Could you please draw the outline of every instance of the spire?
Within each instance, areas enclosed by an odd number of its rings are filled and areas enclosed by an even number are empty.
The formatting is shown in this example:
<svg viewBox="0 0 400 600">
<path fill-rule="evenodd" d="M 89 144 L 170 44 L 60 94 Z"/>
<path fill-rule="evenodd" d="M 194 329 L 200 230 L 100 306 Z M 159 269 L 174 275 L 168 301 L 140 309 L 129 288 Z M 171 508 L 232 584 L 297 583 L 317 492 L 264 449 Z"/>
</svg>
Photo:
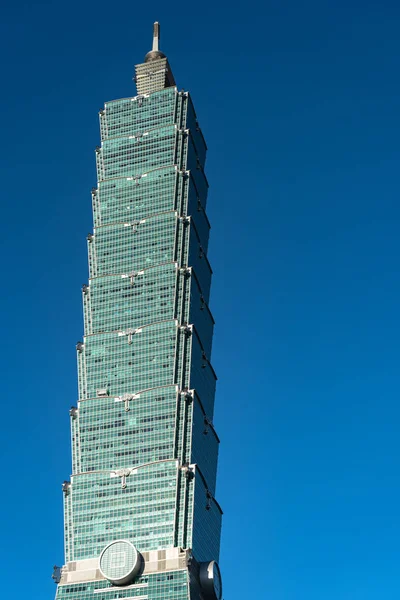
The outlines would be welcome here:
<svg viewBox="0 0 400 600">
<path fill-rule="evenodd" d="M 160 26 L 159 22 L 155 22 L 153 26 L 153 42 L 152 51 L 159 51 L 160 30 Z"/>
<path fill-rule="evenodd" d="M 148 62 L 162 58 L 166 58 L 165 54 L 160 51 L 159 48 L 160 30 L 160 26 L 159 22 L 155 22 L 153 26 L 153 39 L 152 50 L 146 54 L 144 62 Z"/>
</svg>

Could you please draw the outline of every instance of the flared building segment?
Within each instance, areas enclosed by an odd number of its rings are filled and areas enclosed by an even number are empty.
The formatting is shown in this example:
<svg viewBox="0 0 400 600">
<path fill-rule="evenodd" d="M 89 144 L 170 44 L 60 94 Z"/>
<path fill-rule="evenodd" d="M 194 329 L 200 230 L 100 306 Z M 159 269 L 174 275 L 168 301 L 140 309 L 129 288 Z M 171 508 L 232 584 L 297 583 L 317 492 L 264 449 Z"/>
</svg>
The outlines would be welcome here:
<svg viewBox="0 0 400 600">
<path fill-rule="evenodd" d="M 204 171 L 206 146 L 189 93 L 177 90 L 167 58 L 158 48 L 159 26 L 155 23 L 153 49 L 136 68 L 137 96 L 108 102 L 100 112 L 101 145 L 96 148 L 98 184 L 92 191 L 94 230 L 88 235 L 89 283 L 83 286 L 84 340 L 77 344 L 79 401 L 70 411 L 72 435 L 72 477 L 63 483 L 65 530 L 65 565 L 55 571 L 58 600 L 221 600 L 222 588 L 218 563 L 222 511 L 215 497 L 217 461 L 219 440 L 213 424 L 216 377 L 210 361 L 214 322 L 208 305 L 212 270 L 207 258 L 209 227 L 206 211 L 208 185 Z"/>
</svg>

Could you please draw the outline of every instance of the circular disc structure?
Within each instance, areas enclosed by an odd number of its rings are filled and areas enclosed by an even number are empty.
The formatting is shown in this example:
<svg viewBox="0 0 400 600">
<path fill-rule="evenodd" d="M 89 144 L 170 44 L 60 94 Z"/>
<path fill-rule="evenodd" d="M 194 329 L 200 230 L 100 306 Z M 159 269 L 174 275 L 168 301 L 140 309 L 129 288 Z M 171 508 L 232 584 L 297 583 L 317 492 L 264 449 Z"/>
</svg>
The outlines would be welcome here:
<svg viewBox="0 0 400 600">
<path fill-rule="evenodd" d="M 139 570 L 140 566 L 139 554 L 134 545 L 130 542 L 126 540 L 116 540 L 107 545 L 101 553 L 99 561 L 99 567 L 102 575 L 112 583 L 116 585 L 124 585 L 131 582 Z"/>
<path fill-rule="evenodd" d="M 201 563 L 200 568 L 200 581 L 202 589 L 207 599 L 212 600 L 221 600 L 222 596 L 222 580 L 220 570 L 217 561 L 212 561 L 208 563 Z"/>
</svg>

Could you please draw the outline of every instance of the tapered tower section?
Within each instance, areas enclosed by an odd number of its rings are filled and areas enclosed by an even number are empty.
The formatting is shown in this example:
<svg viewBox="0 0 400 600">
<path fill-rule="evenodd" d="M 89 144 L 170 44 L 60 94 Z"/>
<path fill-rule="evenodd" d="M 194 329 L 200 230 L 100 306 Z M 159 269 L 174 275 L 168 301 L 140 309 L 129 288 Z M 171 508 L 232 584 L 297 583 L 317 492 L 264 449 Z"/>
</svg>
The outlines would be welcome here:
<svg viewBox="0 0 400 600">
<path fill-rule="evenodd" d="M 92 190 L 94 230 L 88 236 L 89 282 L 83 286 L 84 339 L 77 344 L 79 400 L 70 410 L 72 437 L 72 476 L 63 484 L 65 523 L 65 565 L 54 574 L 58 584 L 56 600 L 112 600 L 119 598 L 146 600 L 222 600 L 222 589 L 218 561 L 222 511 L 215 497 L 217 461 L 219 440 L 213 424 L 216 377 L 210 361 L 214 321 L 208 305 L 212 271 L 206 255 L 210 228 L 206 213 L 208 184 L 205 174 L 206 145 L 188 92 L 178 92 L 167 58 L 159 49 L 159 23 L 154 24 L 153 48 L 136 68 L 137 96 L 108 102 L 100 112 L 101 145 L 96 148 L 98 186 Z"/>
</svg>

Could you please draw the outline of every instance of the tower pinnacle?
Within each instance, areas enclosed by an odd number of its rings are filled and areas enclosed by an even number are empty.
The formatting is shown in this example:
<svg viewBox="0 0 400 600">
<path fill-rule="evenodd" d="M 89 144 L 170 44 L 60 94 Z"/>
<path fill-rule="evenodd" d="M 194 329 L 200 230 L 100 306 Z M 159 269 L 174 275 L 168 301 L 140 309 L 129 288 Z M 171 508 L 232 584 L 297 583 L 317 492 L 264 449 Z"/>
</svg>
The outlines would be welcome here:
<svg viewBox="0 0 400 600">
<path fill-rule="evenodd" d="M 160 29 L 160 24 L 156 21 L 153 26 L 153 43 L 152 50 L 154 51 L 158 51 L 159 49 Z"/>
<path fill-rule="evenodd" d="M 135 78 L 138 94 L 145 95 L 176 85 L 169 63 L 165 54 L 159 50 L 160 28 L 159 22 L 153 23 L 153 35 L 152 50 L 147 53 L 143 63 L 135 66 L 136 74 Z"/>
<path fill-rule="evenodd" d="M 144 61 L 145 63 L 153 61 L 162 58 L 166 58 L 165 54 L 160 51 L 159 48 L 160 30 L 160 26 L 159 22 L 155 22 L 153 26 L 153 39 L 152 50 L 146 54 Z"/>
</svg>

